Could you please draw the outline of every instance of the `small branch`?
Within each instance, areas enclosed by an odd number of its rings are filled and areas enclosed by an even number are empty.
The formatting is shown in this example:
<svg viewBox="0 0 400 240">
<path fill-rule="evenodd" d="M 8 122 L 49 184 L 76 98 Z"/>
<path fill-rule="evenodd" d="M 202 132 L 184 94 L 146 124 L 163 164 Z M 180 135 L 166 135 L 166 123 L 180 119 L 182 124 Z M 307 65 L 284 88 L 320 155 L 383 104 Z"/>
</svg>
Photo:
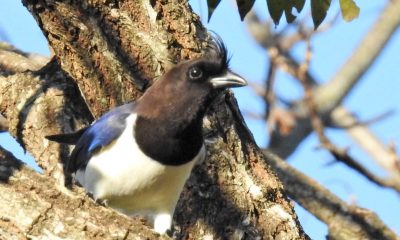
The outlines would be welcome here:
<svg viewBox="0 0 400 240">
<path fill-rule="evenodd" d="M 391 229 L 382 222 L 376 214 L 366 209 L 363 209 L 356 206 L 347 204 L 314 180 L 305 175 L 294 168 L 278 157 L 265 149 L 264 153 L 268 163 L 277 174 L 280 179 L 283 183 L 286 190 L 289 196 L 327 225 L 329 229 L 329 234 L 328 239 L 369 239 L 392 240 L 398 240 L 399 238 Z"/>
<path fill-rule="evenodd" d="M 355 50 L 350 58 L 328 83 L 323 85 L 316 90 L 315 97 L 319 112 L 329 112 L 339 105 L 352 89 L 355 84 L 359 82 L 366 71 L 375 61 L 384 48 L 384 47 L 400 24 L 400 0 L 388 1 L 386 8 L 382 11 L 379 18 L 369 32 Z"/>
<path fill-rule="evenodd" d="M 387 179 L 385 180 L 375 175 L 363 166 L 356 161 L 344 150 L 340 149 L 333 144 L 326 136 L 324 132 L 324 124 L 318 112 L 316 105 L 314 101 L 313 90 L 306 80 L 306 72 L 308 72 L 308 67 L 310 63 L 311 57 L 311 50 L 310 41 L 308 41 L 306 54 L 304 63 L 300 67 L 298 76 L 303 86 L 305 92 L 305 96 L 304 101 L 308 107 L 308 112 L 309 110 L 311 120 L 311 124 L 317 135 L 320 141 L 321 145 L 329 151 L 330 151 L 337 161 L 339 161 L 345 164 L 352 169 L 364 176 L 369 180 L 374 183 L 380 186 L 385 187 L 391 188 L 395 190 L 400 193 L 400 182 L 398 182 L 393 179 Z"/>
<path fill-rule="evenodd" d="M 23 70 L 23 72 L 19 72 L 20 68 L 11 68 L 16 72 L 5 77 L 0 76 L 0 111 L 8 120 L 8 129 L 10 133 L 35 159 L 38 164 L 44 171 L 46 175 L 50 175 L 59 180 L 62 186 L 63 176 L 59 160 L 61 159 L 66 160 L 68 153 L 68 149 L 55 143 L 51 143 L 43 137 L 58 132 L 70 132 L 89 123 L 91 117 L 80 96 L 78 90 L 71 79 L 59 67 L 55 61 L 51 61 L 48 65 L 38 71 Z M 22 62 L 29 60 L 20 57 Z M 65 102 L 69 102 L 70 106 L 65 106 Z M 15 66 L 19 66 L 18 62 L 14 62 Z"/>
<path fill-rule="evenodd" d="M 250 81 L 248 86 L 251 88 L 256 95 L 264 99 L 266 99 L 266 95 L 265 88 L 260 84 Z"/>
<path fill-rule="evenodd" d="M 307 36 L 314 35 L 328 30 L 336 23 L 340 16 L 339 12 L 331 19 L 318 28 L 319 29 L 315 31 L 314 29 L 307 26 L 308 15 L 304 18 L 299 21 L 294 22 L 285 26 L 279 33 L 273 33 L 271 26 L 273 24 L 269 21 L 261 22 L 257 15 L 256 15 L 254 11 L 251 11 L 246 19 L 247 25 L 250 32 L 258 43 L 266 49 L 273 47 L 277 47 L 283 52 L 289 52 L 292 47 L 297 43 L 307 40 Z M 293 29 L 294 26 L 298 31 L 293 32 L 289 32 L 289 29 Z"/>
<path fill-rule="evenodd" d="M 310 120 L 311 118 L 311 124 L 318 137 L 320 141 L 323 146 L 330 146 L 332 145 L 328 138 L 324 135 L 324 124 L 317 111 L 316 105 L 314 101 L 314 93 L 312 87 L 306 80 L 306 74 L 308 71 L 311 59 L 311 45 L 310 38 L 307 42 L 307 46 L 304 63 L 300 66 L 299 70 L 298 77 L 304 89 L 305 94 L 304 101 L 308 109 Z"/>
<path fill-rule="evenodd" d="M 386 43 L 393 35 L 393 30 L 398 27 L 398 22 L 400 5 L 399 0 L 389 2 L 387 7 L 382 11 L 381 16 L 369 33 L 367 34 L 363 43 L 341 70 L 341 74 L 337 74 L 333 79 L 340 78 L 344 82 L 356 81 L 361 75 L 353 73 L 360 72 L 364 72 L 370 65 L 365 63 L 377 57 Z M 308 119 L 307 106 L 302 102 L 298 102 L 292 106 L 291 111 L 295 113 L 298 119 L 296 126 L 289 135 L 283 135 L 276 131 L 271 134 L 271 139 L 269 144 L 269 148 L 283 158 L 287 158 L 294 152 L 301 141 L 311 133 L 312 128 Z M 276 45 L 276 40 L 270 28 L 264 26 L 256 17 L 252 17 L 248 23 L 249 31 L 253 36 L 263 47 L 267 49 L 275 43 Z M 279 53 L 276 46 L 273 51 L 269 51 L 271 62 L 274 56 L 280 64 L 280 69 L 297 78 L 298 68 L 300 64 L 291 56 L 287 53 Z M 325 114 L 331 114 L 325 110 L 331 110 L 329 107 L 332 97 L 331 95 L 336 96 L 339 91 L 327 86 L 323 86 L 327 93 L 323 93 L 319 89 L 315 100 L 319 113 L 324 115 L 324 117 L 329 117 Z M 309 72 L 306 79 L 312 84 L 316 86 L 316 81 Z M 369 46 L 365 47 L 366 43 L 372 44 L 373 53 L 369 50 Z M 364 58 L 366 54 L 368 55 L 368 58 Z M 378 34 L 375 30 L 380 30 Z M 271 52 L 274 54 L 271 57 Z"/>
<path fill-rule="evenodd" d="M 327 127 L 328 126 L 332 128 L 344 129 L 348 129 L 359 126 L 363 126 L 367 127 L 367 126 L 383 120 L 391 116 L 395 113 L 395 110 L 389 110 L 374 117 L 370 119 L 359 121 L 361 120 L 355 119 L 348 124 L 347 125 L 339 122 L 333 122 L 327 123 Z M 336 110 L 335 108 L 334 112 Z"/>
<path fill-rule="evenodd" d="M 393 189 L 400 193 L 400 182 L 393 178 L 385 179 L 383 179 L 377 176 L 371 172 L 366 168 L 360 164 L 353 158 L 350 156 L 346 150 L 340 149 L 332 144 L 331 142 L 326 142 L 328 143 L 324 143 L 323 147 L 330 151 L 337 161 L 339 161 L 343 163 L 347 166 L 356 171 L 365 177 L 372 182 L 382 187 L 392 188 Z"/>
<path fill-rule="evenodd" d="M 0 72 L 2 71 L 8 74 L 19 72 L 23 72 L 29 70 L 38 70 L 46 64 L 50 60 L 45 57 L 39 57 L 33 56 L 27 53 L 25 53 L 4 42 L 0 42 Z"/>
<path fill-rule="evenodd" d="M 273 87 L 275 83 L 275 77 L 276 67 L 273 61 L 271 61 L 269 66 L 266 80 L 265 97 L 266 106 L 266 110 L 265 119 L 267 119 L 267 122 L 269 122 L 268 120 L 270 115 L 270 111 L 275 107 L 275 95 L 273 89 Z"/>
<path fill-rule="evenodd" d="M 251 119 L 258 120 L 264 120 L 265 118 L 266 117 L 262 114 L 259 114 L 255 112 L 252 111 L 242 110 L 243 116 L 245 116 Z"/>
<path fill-rule="evenodd" d="M 398 179 L 395 181 L 400 182 L 399 158 L 396 153 L 392 151 L 386 146 L 364 125 L 355 125 L 359 121 L 352 114 L 343 107 L 337 107 L 331 114 L 330 118 L 336 125 L 341 126 L 354 126 L 346 129 L 346 131 L 354 141 L 370 155 L 375 161 L 375 162 L 389 173 L 391 178 Z"/>
<path fill-rule="evenodd" d="M 268 119 L 269 132 L 272 133 L 276 131 L 283 135 L 288 135 L 291 133 L 293 129 L 296 125 L 296 116 L 289 110 L 283 108 L 275 107 L 271 110 L 271 113 Z"/>
</svg>

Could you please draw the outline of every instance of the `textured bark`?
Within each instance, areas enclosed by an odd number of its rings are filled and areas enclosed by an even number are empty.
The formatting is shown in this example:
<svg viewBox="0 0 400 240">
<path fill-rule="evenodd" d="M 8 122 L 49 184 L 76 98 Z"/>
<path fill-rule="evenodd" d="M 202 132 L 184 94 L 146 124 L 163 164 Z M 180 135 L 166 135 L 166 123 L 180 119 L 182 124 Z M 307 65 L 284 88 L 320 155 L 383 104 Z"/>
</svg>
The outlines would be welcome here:
<svg viewBox="0 0 400 240">
<path fill-rule="evenodd" d="M 301 239 L 306 238 L 298 228 L 299 224 L 293 210 L 293 206 L 283 193 L 282 185 L 266 165 L 264 159 L 245 125 L 232 94 L 227 94 L 219 99 L 212 108 L 205 124 L 206 133 L 209 137 L 207 147 L 209 155 L 205 163 L 196 168 L 186 187 L 187 190 L 182 196 L 176 212 L 178 225 L 182 231 L 181 237 L 193 239 L 201 239 L 207 236 L 211 236 L 215 239 Z"/>
<path fill-rule="evenodd" d="M 63 178 L 59 160 L 67 158 L 67 148 L 51 144 L 43 137 L 57 131 L 69 131 L 87 124 L 91 121 L 90 113 L 80 99 L 79 91 L 66 73 L 59 68 L 56 61 L 52 61 L 40 70 L 36 71 L 25 71 L 19 72 L 21 66 L 28 60 L 21 55 L 19 55 L 21 61 L 12 61 L 16 66 L 5 66 L 10 60 L 4 61 L 2 65 L 6 67 L 8 72 L 7 76 L 0 76 L 0 88 L 1 92 L 0 101 L 0 106 L 1 110 L 8 121 L 10 133 L 16 137 L 25 150 L 31 153 L 45 173 L 61 181 Z"/>
<path fill-rule="evenodd" d="M 0 239 L 121 239 L 153 239 L 159 237 L 148 227 L 144 226 L 140 220 L 126 217 L 110 209 L 99 205 L 89 198 L 81 191 L 70 192 L 69 190 L 58 186 L 54 180 L 38 173 L 27 167 L 10 153 L 0 148 L 0 191 L 1 195 L 0 202 Z"/>
<path fill-rule="evenodd" d="M 7 72 L 0 81 L 0 108 L 9 122 L 11 132 L 36 159 L 47 175 L 35 178 L 24 170 L 9 178 L 9 183 L 2 184 L 0 193 L 6 192 L 17 201 L 26 198 L 32 205 L 32 209 L 42 209 L 38 218 L 23 211 L 27 219 L 33 219 L 35 232 L 16 223 L 0 225 L 0 229 L 17 228 L 22 236 L 36 237 L 47 236 L 74 238 L 79 235 L 67 235 L 71 230 L 59 232 L 52 221 L 47 221 L 48 211 L 60 211 L 64 213 L 54 217 L 58 222 L 68 222 L 69 213 L 88 211 L 86 215 L 77 217 L 72 228 L 83 228 L 81 222 L 86 222 L 86 227 L 101 226 L 98 222 L 131 221 L 122 216 L 108 215 L 95 216 L 100 206 L 93 204 L 86 208 L 64 199 L 65 190 L 47 195 L 45 189 L 62 189 L 49 175 L 59 180 L 58 161 L 64 161 L 69 149 L 43 139 L 45 135 L 61 132 L 69 132 L 90 122 L 93 116 L 98 117 L 111 107 L 136 98 L 141 94 L 140 90 L 153 81 L 174 63 L 180 60 L 199 56 L 206 43 L 207 35 L 197 16 L 192 13 L 187 3 L 178 1 L 79 1 L 25 0 L 24 3 L 34 16 L 48 39 L 55 56 L 53 60 L 40 70 Z M 205 121 L 205 134 L 207 138 L 208 160 L 198 165 L 187 184 L 176 211 L 174 236 L 178 238 L 205 239 L 307 239 L 298 222 L 291 203 L 285 196 L 281 183 L 265 164 L 263 155 L 257 147 L 242 118 L 235 100 L 231 92 L 227 92 L 213 104 Z M 23 188 L 17 193 L 11 192 L 25 180 L 31 179 L 35 184 L 26 184 L 44 201 L 33 201 L 29 189 Z M 87 238 L 111 238 L 107 232 L 102 235 L 83 235 Z M 128 226 L 117 222 L 112 226 L 120 226 L 119 231 L 127 233 Z M 10 213 L 10 207 L 5 204 L 0 206 Z M 51 199 L 64 198 L 57 204 Z M 72 198 L 76 199 L 75 193 L 67 192 Z M 138 234 L 144 234 L 141 227 Z M 76 229 L 70 233 L 80 232 Z"/>
<path fill-rule="evenodd" d="M 108 110 L 110 106 L 115 106 L 138 97 L 147 84 L 159 76 L 175 62 L 181 59 L 198 55 L 201 49 L 201 42 L 196 38 L 202 35 L 203 42 L 206 35 L 197 16 L 188 11 L 188 4 L 177 1 L 166 2 L 162 1 L 103 1 L 99 0 L 91 1 L 33 1 L 23 0 L 24 4 L 31 12 L 38 22 L 63 69 L 76 81 L 84 96 L 93 114 L 97 117 Z"/>
<path fill-rule="evenodd" d="M 62 151 L 57 147 L 48 147 L 48 141 L 43 137 L 61 128 L 66 132 L 86 124 L 91 121 L 90 114 L 77 98 L 79 98 L 79 91 L 74 85 L 70 78 L 59 66 L 55 60 L 49 62 L 49 59 L 30 55 L 22 52 L 5 43 L 0 43 L 0 88 L 1 92 L 0 99 L 0 108 L 7 120 L 8 129 L 12 135 L 16 136 L 25 150 L 33 154 L 39 165 L 43 169 L 46 174 L 58 179 L 62 179 L 61 172 L 58 163 L 60 158 L 65 159 L 66 155 L 66 148 Z M 70 102 L 66 106 L 64 102 Z"/>
</svg>

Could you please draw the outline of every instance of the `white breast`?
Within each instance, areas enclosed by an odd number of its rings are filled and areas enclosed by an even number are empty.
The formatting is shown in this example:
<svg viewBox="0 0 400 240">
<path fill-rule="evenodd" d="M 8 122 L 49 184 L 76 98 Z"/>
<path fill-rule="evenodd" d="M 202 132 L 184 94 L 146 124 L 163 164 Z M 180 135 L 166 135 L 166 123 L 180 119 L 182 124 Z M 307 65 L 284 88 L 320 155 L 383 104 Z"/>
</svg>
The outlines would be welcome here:
<svg viewBox="0 0 400 240">
<path fill-rule="evenodd" d="M 168 214 L 171 219 L 174 211 L 175 206 L 183 187 L 196 161 L 201 160 L 205 157 L 205 150 L 204 145 L 199 153 L 192 161 L 180 166 L 165 166 L 143 154 L 134 140 L 133 135 L 134 123 L 137 116 L 133 114 L 126 119 L 127 123 L 127 127 L 119 138 L 90 159 L 85 171 L 78 171 L 76 177 L 79 182 L 87 191 L 92 193 L 95 198 L 106 200 L 108 205 L 121 211 L 129 215 L 139 213 L 148 213 L 152 215 Z"/>
</svg>

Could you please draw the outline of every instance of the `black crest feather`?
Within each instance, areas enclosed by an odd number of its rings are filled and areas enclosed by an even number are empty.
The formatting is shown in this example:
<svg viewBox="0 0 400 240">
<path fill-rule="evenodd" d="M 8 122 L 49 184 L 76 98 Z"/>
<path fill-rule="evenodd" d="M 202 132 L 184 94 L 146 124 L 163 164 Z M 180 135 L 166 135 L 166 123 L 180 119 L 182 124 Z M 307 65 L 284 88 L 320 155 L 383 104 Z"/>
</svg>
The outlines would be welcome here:
<svg viewBox="0 0 400 240">
<path fill-rule="evenodd" d="M 220 66 L 225 69 L 229 69 L 229 62 L 231 58 L 232 57 L 228 56 L 228 51 L 226 46 L 221 37 L 215 32 L 211 31 L 211 41 L 209 47 L 211 51 L 211 56 L 219 61 L 221 61 Z"/>
</svg>

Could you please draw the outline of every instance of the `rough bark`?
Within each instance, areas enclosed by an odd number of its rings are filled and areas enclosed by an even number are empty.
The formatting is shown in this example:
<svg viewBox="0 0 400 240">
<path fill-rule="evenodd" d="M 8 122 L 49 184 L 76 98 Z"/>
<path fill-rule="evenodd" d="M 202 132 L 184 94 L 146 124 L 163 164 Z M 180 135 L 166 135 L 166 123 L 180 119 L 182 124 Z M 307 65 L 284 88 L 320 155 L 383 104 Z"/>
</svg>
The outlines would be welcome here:
<svg viewBox="0 0 400 240">
<path fill-rule="evenodd" d="M 0 148 L 0 191 L 1 195 L 0 202 L 0 239 L 152 239 L 160 237 L 138 219 L 129 218 L 118 213 L 110 209 L 97 204 L 89 198 L 80 190 L 72 192 L 64 188 L 59 188 L 57 183 L 53 179 L 40 174 L 27 167 L 10 153 Z"/>
<path fill-rule="evenodd" d="M 17 202 L 28 201 L 33 211 L 22 211 L 22 218 L 33 219 L 26 228 L 17 221 L 2 220 L 5 224 L 0 225 L 2 232 L 15 227 L 21 236 L 32 238 L 46 236 L 69 238 L 77 236 L 68 234 L 82 231 L 82 222 L 86 223 L 83 231 L 89 230 L 90 234 L 81 236 L 88 238 L 111 238 L 113 233 L 103 231 L 107 223 L 114 224 L 118 233 L 129 233 L 127 237 L 146 236 L 146 227 L 141 227 L 139 232 L 128 230 L 140 223 L 112 213 L 100 215 L 103 209 L 86 198 L 63 189 L 53 178 L 60 179 L 59 162 L 65 160 L 68 149 L 55 143 L 51 143 L 44 139 L 44 135 L 71 131 L 87 124 L 113 106 L 137 98 L 143 89 L 177 61 L 198 56 L 206 43 L 207 33 L 186 2 L 176 1 L 32 1 L 24 0 L 24 4 L 34 16 L 48 39 L 55 56 L 47 65 L 39 70 L 33 69 L 22 72 L 9 70 L 0 80 L 0 109 L 8 120 L 11 132 L 36 159 L 45 172 L 43 176 L 24 170 L 18 171 L 8 178 L 8 183 L 1 183 L 0 194 L 6 193 Z M 176 211 L 174 236 L 178 238 L 205 239 L 307 239 L 298 222 L 291 202 L 286 198 L 281 184 L 265 163 L 264 158 L 244 123 L 234 98 L 230 92 L 226 92 L 213 104 L 205 121 L 205 135 L 207 139 L 208 159 L 197 167 L 187 184 Z M 59 231 L 60 227 L 54 226 L 55 222 L 69 223 L 72 213 L 87 213 L 74 216 L 73 230 Z M 11 213 L 13 208 L 2 203 L 2 211 Z M 123 234 L 114 238 L 124 238 Z M 9 155 L 2 159 L 11 159 Z M 39 202 L 36 197 L 43 198 Z"/>
</svg>

